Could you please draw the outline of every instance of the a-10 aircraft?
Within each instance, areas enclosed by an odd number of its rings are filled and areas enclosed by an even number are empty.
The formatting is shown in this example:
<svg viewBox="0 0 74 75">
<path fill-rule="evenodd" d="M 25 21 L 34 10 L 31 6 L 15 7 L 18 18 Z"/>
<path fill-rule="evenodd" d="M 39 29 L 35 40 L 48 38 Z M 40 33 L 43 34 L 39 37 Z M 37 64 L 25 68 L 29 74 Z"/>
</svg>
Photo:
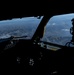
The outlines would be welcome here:
<svg viewBox="0 0 74 75">
<path fill-rule="evenodd" d="M 40 40 L 43 36 L 45 27 L 52 16 L 59 15 L 63 14 L 74 13 L 74 1 L 72 0 L 44 0 L 40 2 L 41 1 L 35 0 L 36 1 L 30 0 L 32 1 L 9 1 L 8 3 L 6 2 L 0 2 L 3 5 L 0 5 L 0 20 L 6 20 L 15 18 L 30 17 L 36 17 L 40 18 L 42 15 L 43 17 L 34 34 L 32 38 L 30 39 L 20 39 L 21 37 L 17 38 L 19 37 L 10 36 L 12 37 L 5 39 L 0 39 L 0 71 L 1 74 L 19 74 L 30 75 L 28 74 L 37 75 L 59 75 L 74 74 L 74 51 L 74 19 L 70 20 L 72 21 L 72 28 L 70 28 L 70 32 L 72 35 L 72 40 L 69 42 L 64 46 L 58 45 L 53 43 L 41 41 Z M 52 45 L 53 49 L 55 47 L 57 47 L 57 50 L 55 51 L 49 48 L 47 48 L 47 44 L 50 48 Z M 73 45 L 71 48 L 70 44 L 72 44 Z M 42 45 L 43 43 L 43 47 Z"/>
</svg>

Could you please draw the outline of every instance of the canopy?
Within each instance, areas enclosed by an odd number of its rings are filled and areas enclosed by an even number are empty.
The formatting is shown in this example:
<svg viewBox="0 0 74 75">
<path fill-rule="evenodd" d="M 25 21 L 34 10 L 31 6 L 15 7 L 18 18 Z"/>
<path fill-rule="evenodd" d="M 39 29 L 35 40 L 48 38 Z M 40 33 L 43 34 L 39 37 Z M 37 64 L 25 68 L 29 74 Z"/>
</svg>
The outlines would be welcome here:
<svg viewBox="0 0 74 75">
<path fill-rule="evenodd" d="M 15 18 L 19 18 L 32 16 L 36 16 L 51 15 L 51 16 L 63 14 L 74 13 L 74 1 L 72 0 L 40 0 L 42 1 L 38 0 L 40 1 L 36 0 L 35 1 L 31 0 L 22 0 L 24 1 L 20 0 L 19 0 L 15 2 L 16 1 L 11 1 L 11 0 L 7 2 L 7 0 L 3 2 L 0 2 L 0 20 L 10 19 Z"/>
</svg>

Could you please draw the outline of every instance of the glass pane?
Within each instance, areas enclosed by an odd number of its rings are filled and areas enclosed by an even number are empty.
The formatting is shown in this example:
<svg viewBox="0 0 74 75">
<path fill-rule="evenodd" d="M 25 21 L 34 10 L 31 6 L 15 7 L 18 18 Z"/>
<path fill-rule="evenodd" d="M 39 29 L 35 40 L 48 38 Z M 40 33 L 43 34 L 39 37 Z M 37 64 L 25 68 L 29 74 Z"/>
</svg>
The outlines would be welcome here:
<svg viewBox="0 0 74 75">
<path fill-rule="evenodd" d="M 7 38 L 11 36 L 15 36 L 19 37 L 24 36 L 28 36 L 26 37 L 30 39 L 33 35 L 37 27 L 41 20 L 42 19 L 37 19 L 37 17 L 28 17 L 24 18 L 20 18 L 22 19 L 18 18 L 10 20 L 0 21 L 0 39 L 3 38 Z"/>
<path fill-rule="evenodd" d="M 72 24 L 71 19 L 74 18 L 74 14 L 68 14 L 64 15 L 60 15 L 52 17 L 47 24 L 45 29 L 45 33 L 43 38 L 40 40 L 53 43 L 57 44 L 64 45 L 68 42 L 70 42 L 70 41 L 72 38 L 71 39 L 72 35 L 70 33 L 70 29 L 72 26 Z"/>
</svg>

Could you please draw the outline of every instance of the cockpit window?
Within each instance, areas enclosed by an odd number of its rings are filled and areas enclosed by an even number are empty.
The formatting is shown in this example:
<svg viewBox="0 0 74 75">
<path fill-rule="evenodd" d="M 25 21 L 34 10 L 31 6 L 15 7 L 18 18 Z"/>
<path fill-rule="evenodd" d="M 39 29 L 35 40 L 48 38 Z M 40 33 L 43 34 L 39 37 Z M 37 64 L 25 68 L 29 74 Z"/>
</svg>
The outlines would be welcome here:
<svg viewBox="0 0 74 75">
<path fill-rule="evenodd" d="M 26 38 L 30 39 L 33 35 L 35 32 L 35 31 L 41 20 L 42 19 L 37 19 L 37 17 L 28 17 L 24 18 L 19 19 L 21 18 L 19 18 L 10 20 L 0 21 L 0 39 L 3 38 L 7 38 L 11 36 L 21 37 L 22 36 L 26 36 Z"/>
<path fill-rule="evenodd" d="M 45 33 L 43 38 L 40 40 L 44 41 L 57 44 L 61 45 L 65 45 L 66 43 L 71 41 L 72 37 L 72 35 L 70 33 L 70 29 L 72 26 L 72 22 L 71 21 L 73 17 L 74 19 L 74 14 L 66 14 L 68 15 L 64 15 L 56 16 L 52 17 L 47 24 L 45 29 Z"/>
<path fill-rule="evenodd" d="M 61 45 L 65 45 L 66 43 L 71 41 L 72 37 L 72 35 L 70 33 L 70 29 L 72 26 L 72 24 L 71 19 L 74 18 L 74 14 L 68 14 L 66 15 L 54 16 L 50 19 L 45 28 L 45 32 L 43 38 L 40 40 L 43 41 L 53 43 Z M 23 36 L 27 38 L 25 39 L 31 39 L 37 28 L 42 19 L 42 16 L 39 20 L 37 17 L 27 17 L 25 18 L 20 18 L 22 19 L 19 18 L 10 20 L 0 21 L 0 39 L 5 38 L 7 38 L 13 36 L 18 37 L 22 37 Z"/>
</svg>

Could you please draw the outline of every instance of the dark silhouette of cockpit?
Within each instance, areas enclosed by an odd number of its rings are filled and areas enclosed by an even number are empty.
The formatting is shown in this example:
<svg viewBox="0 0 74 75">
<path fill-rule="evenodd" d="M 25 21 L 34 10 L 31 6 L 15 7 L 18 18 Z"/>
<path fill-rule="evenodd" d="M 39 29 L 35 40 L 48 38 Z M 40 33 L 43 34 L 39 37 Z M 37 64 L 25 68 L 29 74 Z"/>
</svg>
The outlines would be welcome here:
<svg viewBox="0 0 74 75">
<path fill-rule="evenodd" d="M 35 17 L 40 18 L 42 15 L 43 17 L 34 34 L 32 38 L 30 39 L 19 39 L 15 37 L 11 37 L 7 39 L 0 39 L 1 40 L 0 45 L 0 71 L 3 75 L 3 73 L 10 74 L 10 73 L 15 74 L 21 74 L 30 75 L 28 74 L 37 75 L 35 74 L 40 75 L 59 75 L 74 74 L 73 70 L 74 64 L 74 52 L 73 54 L 74 46 L 74 19 L 72 19 L 72 29 L 71 27 L 70 32 L 72 35 L 72 40 L 65 45 L 67 46 L 63 46 L 51 43 L 40 41 L 40 40 L 43 36 L 44 28 L 52 16 L 57 15 L 72 13 L 74 13 L 74 4 L 73 0 L 67 0 L 69 1 L 63 0 L 60 1 L 56 0 L 46 0 L 39 2 L 41 1 L 35 0 L 36 1 L 31 0 L 31 1 L 24 2 L 22 1 L 18 1 L 18 3 L 13 1 L 11 5 L 11 2 L 7 3 L 2 6 L 0 4 L 1 9 L 0 10 L 0 20 L 6 20 L 15 18 L 30 17 Z M 58 49 L 55 51 L 49 49 L 48 50 L 46 45 L 59 47 L 61 49 Z M 43 48 L 42 46 L 41 48 L 41 44 L 44 44 Z M 73 47 L 70 46 L 70 44 L 73 44 Z"/>
</svg>

